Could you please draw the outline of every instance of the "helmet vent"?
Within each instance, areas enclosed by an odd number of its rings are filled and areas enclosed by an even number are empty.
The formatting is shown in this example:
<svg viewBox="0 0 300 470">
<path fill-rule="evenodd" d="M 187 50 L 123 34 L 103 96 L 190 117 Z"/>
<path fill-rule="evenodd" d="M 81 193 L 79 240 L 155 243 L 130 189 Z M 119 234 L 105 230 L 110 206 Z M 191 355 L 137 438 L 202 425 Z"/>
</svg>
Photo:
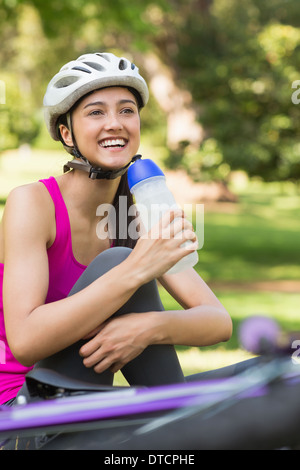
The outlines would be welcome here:
<svg viewBox="0 0 300 470">
<path fill-rule="evenodd" d="M 104 53 L 96 53 L 96 55 L 104 59 L 109 62 L 110 62 L 110 58 L 108 54 Z"/>
<path fill-rule="evenodd" d="M 105 71 L 106 69 L 100 64 L 93 62 L 84 62 L 84 63 L 92 68 L 97 70 L 100 71 Z"/>
<path fill-rule="evenodd" d="M 55 83 L 55 88 L 63 88 L 67 87 L 71 85 L 79 80 L 79 77 L 64 77 Z"/>
<path fill-rule="evenodd" d="M 125 70 L 127 68 L 127 64 L 125 60 L 121 59 L 119 63 L 119 69 L 121 70 Z"/>
<path fill-rule="evenodd" d="M 72 70 L 76 70 L 81 71 L 87 73 L 91 73 L 91 71 L 83 67 L 77 66 L 75 67 L 73 67 Z"/>
</svg>

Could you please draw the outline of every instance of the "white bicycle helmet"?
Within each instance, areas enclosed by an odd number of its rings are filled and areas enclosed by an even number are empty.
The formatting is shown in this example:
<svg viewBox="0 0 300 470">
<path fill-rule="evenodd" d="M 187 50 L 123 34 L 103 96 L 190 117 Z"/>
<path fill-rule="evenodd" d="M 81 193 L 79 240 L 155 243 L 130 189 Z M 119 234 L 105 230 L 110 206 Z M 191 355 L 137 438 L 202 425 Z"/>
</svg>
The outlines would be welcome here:
<svg viewBox="0 0 300 470">
<path fill-rule="evenodd" d="M 111 53 L 92 53 L 80 56 L 77 60 L 72 61 L 63 66 L 57 74 L 52 79 L 49 83 L 44 98 L 44 114 L 46 125 L 51 136 L 55 140 L 61 140 L 58 123 L 60 117 L 66 115 L 72 131 L 72 126 L 69 112 L 78 100 L 87 94 L 98 89 L 114 86 L 122 86 L 130 88 L 137 95 L 140 107 L 145 106 L 149 98 L 149 93 L 147 85 L 143 78 L 139 73 L 138 67 L 125 58 L 120 58 Z M 124 172 L 123 169 L 105 172 L 98 168 L 93 168 L 75 146 L 71 148 L 64 145 L 67 151 L 77 158 L 81 158 L 84 162 L 69 162 L 65 166 L 65 172 L 69 168 L 79 168 L 90 173 L 90 178 L 115 178 Z"/>
<path fill-rule="evenodd" d="M 149 98 L 149 94 L 147 84 L 143 78 L 139 73 L 139 68 L 125 58 L 120 58 L 111 53 L 93 53 L 80 56 L 77 60 L 68 63 L 62 67 L 49 83 L 44 98 L 44 112 L 46 124 L 50 134 L 54 140 L 59 140 L 56 127 L 57 121 L 60 116 L 67 113 L 77 101 L 89 92 L 102 88 L 112 86 L 120 86 L 129 87 L 136 90 L 141 99 L 142 106 L 145 106 Z"/>
</svg>

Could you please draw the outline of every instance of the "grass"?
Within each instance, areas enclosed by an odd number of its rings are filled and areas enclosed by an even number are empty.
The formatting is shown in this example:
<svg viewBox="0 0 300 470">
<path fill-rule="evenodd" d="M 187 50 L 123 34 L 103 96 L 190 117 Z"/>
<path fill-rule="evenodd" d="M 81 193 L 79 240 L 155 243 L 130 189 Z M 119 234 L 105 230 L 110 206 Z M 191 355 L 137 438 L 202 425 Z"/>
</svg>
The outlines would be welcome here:
<svg viewBox="0 0 300 470">
<path fill-rule="evenodd" d="M 199 252 L 198 272 L 209 285 L 217 284 L 214 292 L 232 316 L 234 330 L 232 338 L 229 342 L 209 348 L 177 348 L 181 363 L 186 374 L 207 370 L 231 364 L 251 356 L 240 348 L 238 337 L 238 331 L 241 321 L 250 315 L 263 314 L 276 319 L 284 329 L 300 329 L 299 307 L 300 303 L 300 292 L 289 293 L 276 290 L 277 281 L 298 281 L 300 260 L 299 240 L 300 226 L 299 210 L 300 204 L 300 193 L 296 186 L 289 183 L 265 183 L 258 181 L 236 180 L 232 184 L 233 191 L 240 197 L 237 204 L 219 204 L 213 207 L 205 204 L 204 246 Z M 32 182 L 44 177 L 60 174 L 67 155 L 59 150 L 27 152 L 26 148 L 19 152 L 8 152 L 0 158 L 0 219 L 7 193 L 16 186 Z M 161 290 L 162 301 L 166 309 L 175 309 L 180 307 L 169 294 Z M 270 281 L 275 289 L 263 291 L 250 289 L 250 284 L 253 282 Z M 122 377 L 117 376 L 116 383 L 123 383 Z M 238 290 L 234 288 L 236 283 L 241 284 Z"/>
<path fill-rule="evenodd" d="M 222 213 L 222 211 L 205 213 L 205 242 L 204 247 L 200 254 L 199 268 L 206 279 L 239 281 L 294 279 L 299 279 L 300 254 L 298 237 L 300 232 L 299 205 L 300 201 L 300 195 L 271 193 L 266 195 L 267 185 L 260 185 L 260 193 L 252 191 L 249 184 L 248 193 L 240 193 L 240 201 L 234 213 Z"/>
</svg>

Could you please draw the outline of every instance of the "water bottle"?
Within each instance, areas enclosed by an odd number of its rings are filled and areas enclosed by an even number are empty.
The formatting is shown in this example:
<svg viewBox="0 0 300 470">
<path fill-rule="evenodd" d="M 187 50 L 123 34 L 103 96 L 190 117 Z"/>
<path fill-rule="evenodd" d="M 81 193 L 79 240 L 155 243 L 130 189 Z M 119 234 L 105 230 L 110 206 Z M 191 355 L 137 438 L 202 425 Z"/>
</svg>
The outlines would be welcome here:
<svg viewBox="0 0 300 470">
<path fill-rule="evenodd" d="M 147 233 L 154 225 L 157 224 L 164 213 L 173 208 L 179 207 L 176 203 L 173 195 L 167 186 L 165 176 L 162 170 L 150 159 L 140 159 L 134 161 L 128 170 L 128 182 L 130 190 L 134 197 L 139 214 L 144 227 Z M 194 251 L 185 256 L 170 269 L 166 274 L 173 274 L 194 266 L 198 261 L 198 251 Z M 191 241 L 187 241 L 183 243 L 184 246 L 191 243 Z"/>
</svg>

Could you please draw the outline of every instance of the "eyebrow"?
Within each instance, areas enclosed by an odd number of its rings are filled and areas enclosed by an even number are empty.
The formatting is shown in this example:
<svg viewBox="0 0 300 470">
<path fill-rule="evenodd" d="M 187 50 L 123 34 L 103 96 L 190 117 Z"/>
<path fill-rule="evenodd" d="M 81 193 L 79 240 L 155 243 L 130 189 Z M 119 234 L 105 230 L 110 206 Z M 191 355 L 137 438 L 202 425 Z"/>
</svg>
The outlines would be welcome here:
<svg viewBox="0 0 300 470">
<path fill-rule="evenodd" d="M 108 103 L 101 101 L 97 101 L 95 102 L 89 103 L 84 106 L 84 110 L 85 109 L 88 107 L 97 105 L 104 106 Z M 137 106 L 136 102 L 130 99 L 123 99 L 119 101 L 118 104 L 122 104 L 131 103 Z"/>
</svg>

